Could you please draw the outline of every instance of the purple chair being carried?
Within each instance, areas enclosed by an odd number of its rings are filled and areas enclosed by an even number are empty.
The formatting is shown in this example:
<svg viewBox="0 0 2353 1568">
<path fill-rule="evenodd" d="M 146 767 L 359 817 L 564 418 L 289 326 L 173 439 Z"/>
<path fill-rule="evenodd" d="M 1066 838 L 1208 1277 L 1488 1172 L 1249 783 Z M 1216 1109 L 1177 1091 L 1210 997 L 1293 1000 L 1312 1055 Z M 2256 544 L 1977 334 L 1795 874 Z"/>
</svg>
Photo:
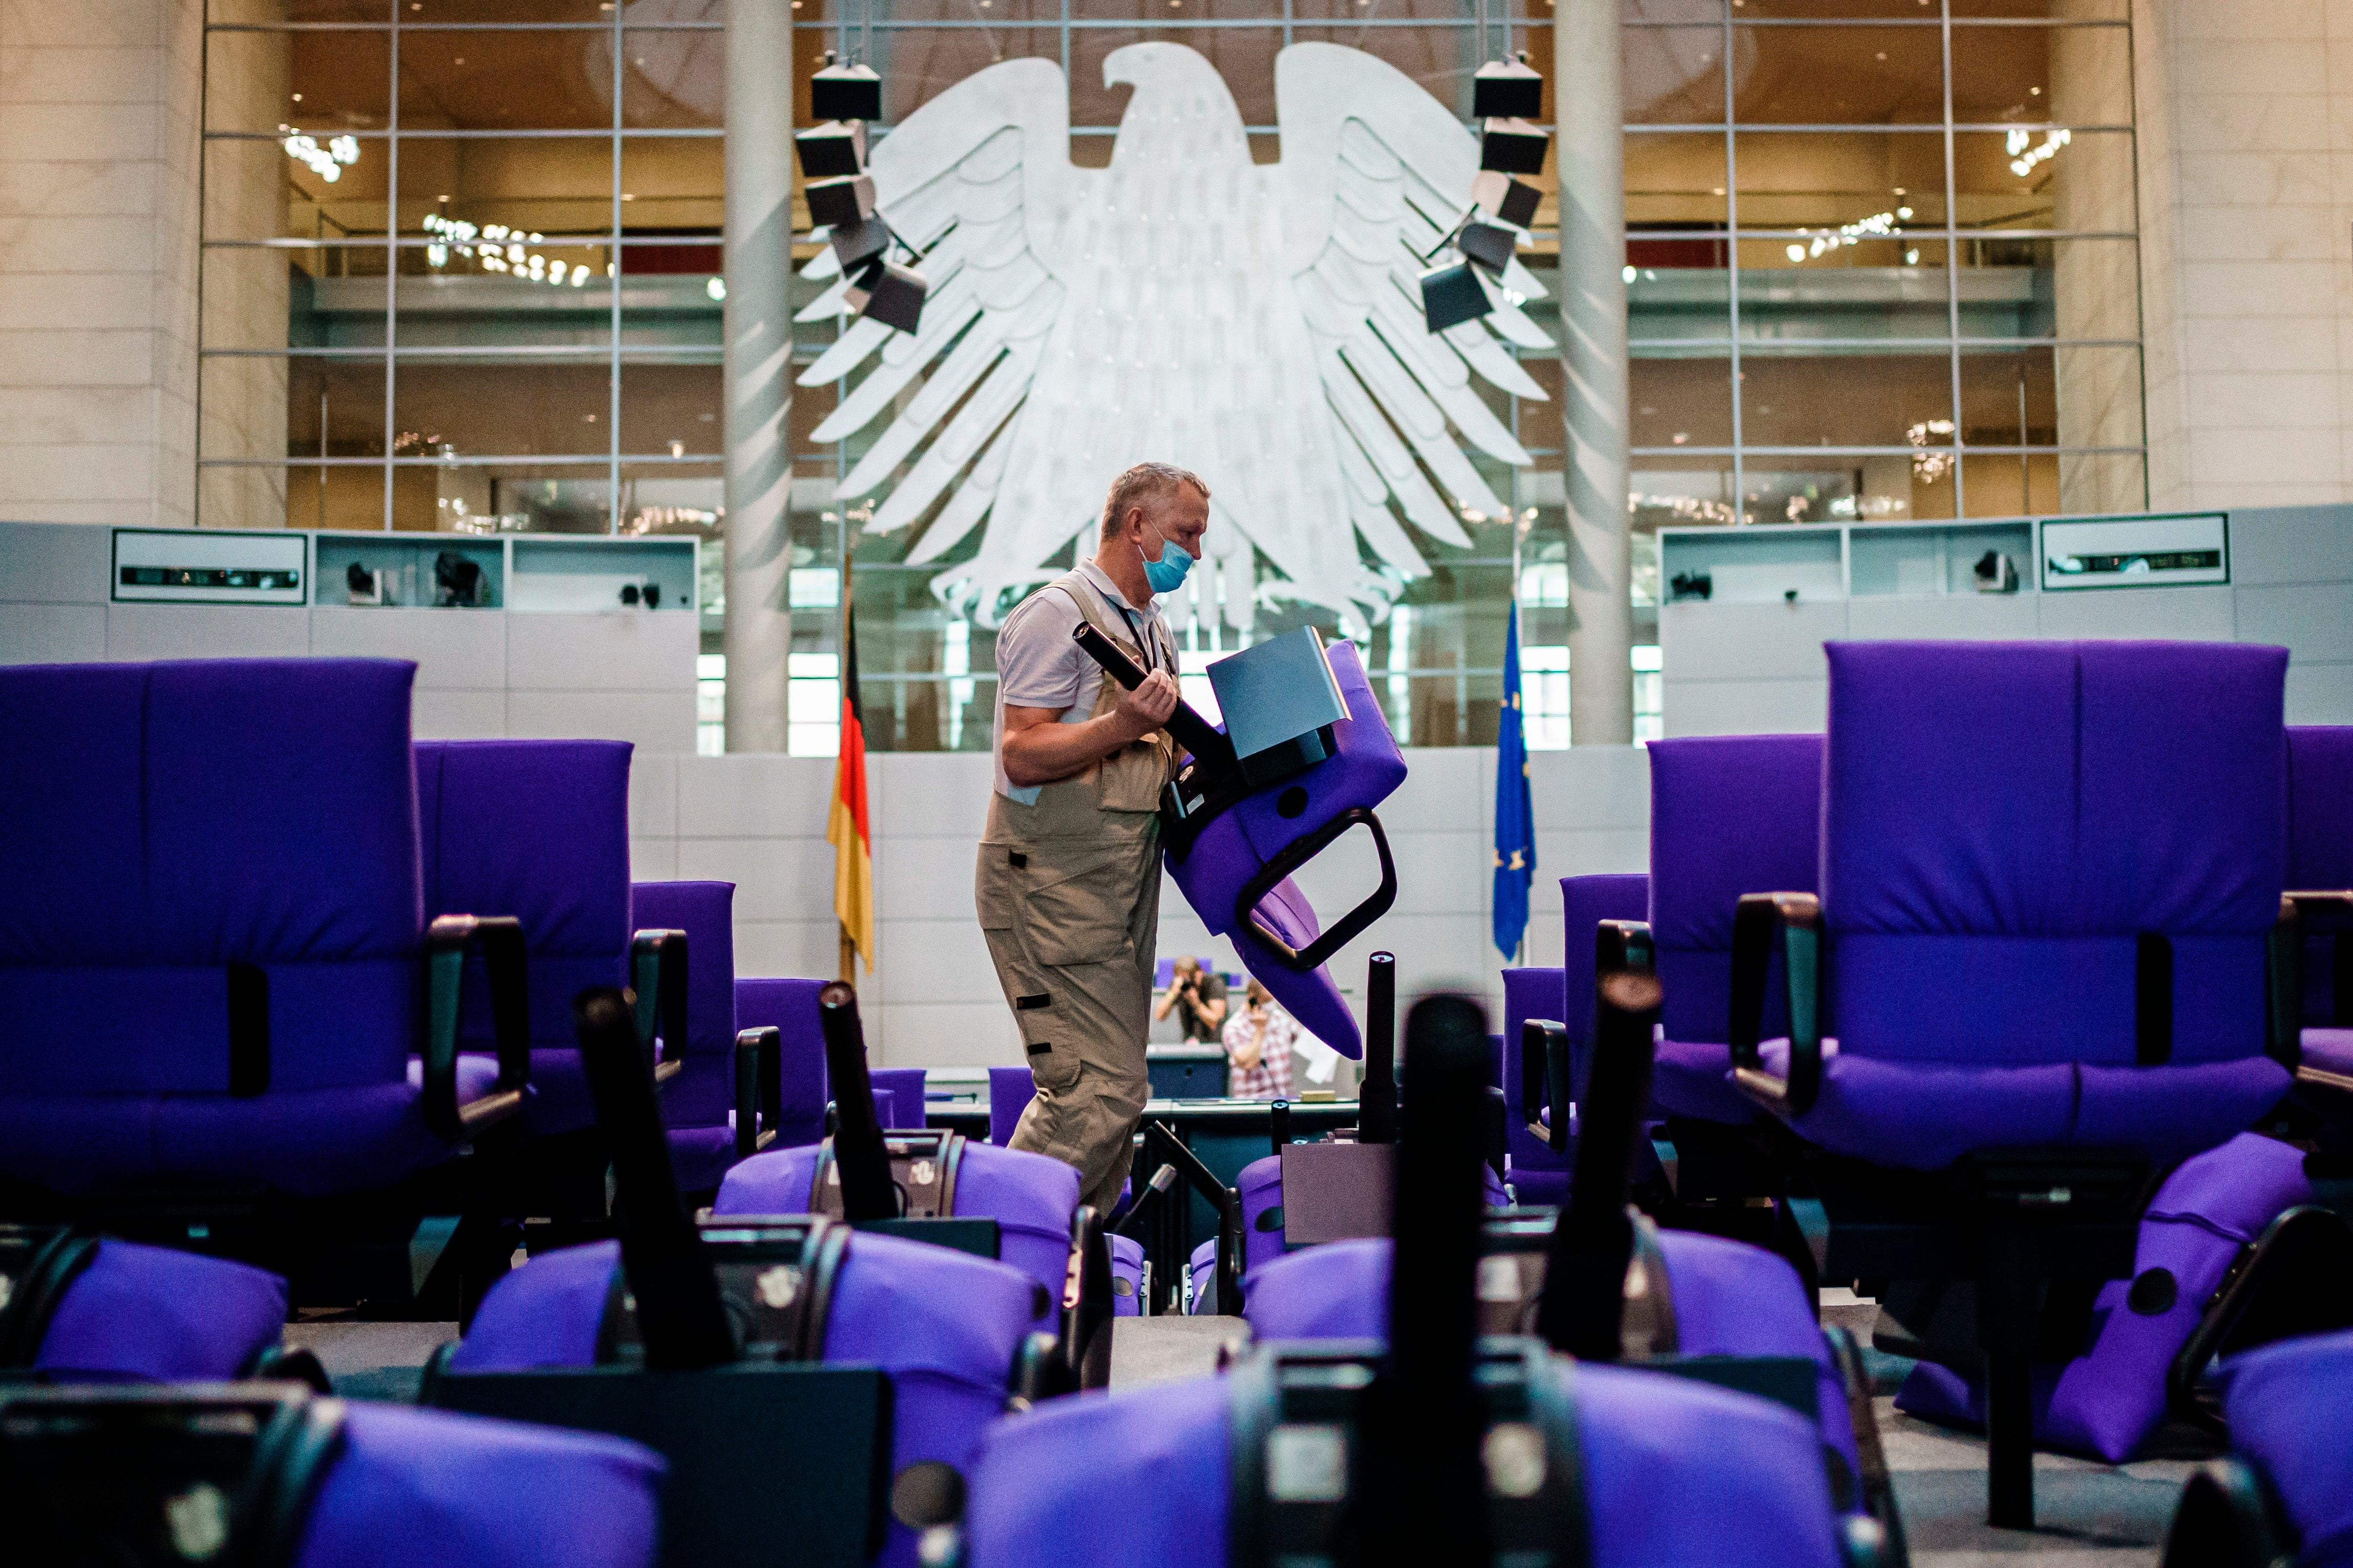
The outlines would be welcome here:
<svg viewBox="0 0 2353 1568">
<path fill-rule="evenodd" d="M 2353 1331 L 2279 1342 L 2226 1363 L 2226 1414 L 2234 1453 L 2193 1473 L 2186 1486 L 2165 1545 L 2161 1568 L 2353 1568 L 2353 1445 L 2345 1441 L 2347 1411 L 2353 1408 Z"/>
<path fill-rule="evenodd" d="M 15 1005 L 0 1071 L 0 1214 L 38 1220 L 102 1206 L 111 1229 L 185 1238 L 200 1226 L 211 1249 L 310 1265 L 332 1244 L 362 1241 L 393 1262 L 362 1293 L 406 1299 L 415 1288 L 410 1249 L 417 1218 L 464 1210 L 469 1217 L 440 1258 L 492 1272 L 504 1264 L 483 1171 L 499 1161 L 457 1157 L 525 1105 L 530 1065 L 520 931 L 506 909 L 426 919 L 419 882 L 417 794 L 408 729 L 413 665 L 397 661 L 282 659 L 0 668 L 0 805 L 26 828 L 0 842 L 0 966 Z M 485 952 L 497 1060 L 459 1054 L 459 983 L 467 953 Z M 365 1215 L 372 1237 L 343 1227 Z"/>
<path fill-rule="evenodd" d="M 1962 1369 L 1987 1368 L 1990 1521 L 2002 1527 L 2031 1525 L 2032 1360 L 2046 1331 L 2045 1294 L 2087 1303 L 2099 1284 L 2131 1274 L 2139 1205 L 2151 1172 L 2226 1141 L 2269 1111 L 2289 1085 L 2295 998 L 2271 996 L 2295 967 L 2280 922 L 2285 828 L 2284 650 L 2249 646 L 2146 643 L 1831 643 L 1819 896 L 1795 889 L 1744 895 L 1733 929 L 1731 1079 L 1815 1147 L 1809 1169 L 1823 1206 L 1822 1279 L 1884 1280 L 1879 1344 Z M 1784 960 L 1788 1035 L 1765 1039 L 1768 968 L 1778 948 Z M 1971 1312 L 1935 1310 L 1957 1282 L 1972 1285 Z"/>
<path fill-rule="evenodd" d="M 1744 1564 L 1744 1568 L 1826 1568 L 1880 1561 L 1875 1532 L 1837 1520 L 1813 1425 L 1768 1400 L 1683 1378 L 1556 1358 L 1540 1339 L 1478 1337 L 1479 1241 L 1487 1042 L 1476 1005 L 1443 996 L 1418 1004 L 1409 1023 L 1404 1124 L 1395 1167 L 1396 1253 L 1387 1342 L 1262 1343 L 1229 1375 L 1053 1405 L 991 1430 L 973 1474 L 968 1563 L 981 1568 L 1053 1563 L 1082 1568 L 1188 1568 L 1210 1561 L 1244 1568 L 1335 1561 Z M 1150 1508 L 1104 1509 L 1103 1497 L 1151 1498 Z"/>
<path fill-rule="evenodd" d="M 581 1047 L 614 1160 L 617 1240 L 546 1253 L 509 1276 L 486 1298 L 465 1339 L 428 1365 L 424 1399 L 442 1406 L 609 1431 L 647 1440 L 671 1462 L 663 1534 L 669 1562 L 733 1565 L 774 1563 L 778 1541 L 791 1540 L 796 1561 L 840 1568 L 871 1560 L 913 1568 L 924 1531 L 954 1523 L 961 1507 L 962 1474 L 981 1430 L 1016 1398 L 1063 1391 L 1073 1358 L 1052 1336 L 1035 1333 L 1037 1285 L 1018 1268 L 944 1247 L 860 1232 L 818 1215 L 732 1215 L 689 1222 L 680 1198 L 650 1075 L 623 994 L 595 990 L 581 1001 Z M 860 1195 L 891 1178 L 870 1118 L 846 1117 L 845 1186 Z M 888 1529 L 874 1504 L 888 1494 Z"/>
<path fill-rule="evenodd" d="M 233 1562 L 257 1568 L 651 1568 L 657 1559 L 657 1499 L 664 1466 L 648 1448 L 606 1436 L 317 1396 L 295 1384 L 183 1384 L 145 1390 L 114 1386 L 0 1389 L 0 1510 L 8 1520 L 10 1562 L 36 1565 Z"/>
</svg>

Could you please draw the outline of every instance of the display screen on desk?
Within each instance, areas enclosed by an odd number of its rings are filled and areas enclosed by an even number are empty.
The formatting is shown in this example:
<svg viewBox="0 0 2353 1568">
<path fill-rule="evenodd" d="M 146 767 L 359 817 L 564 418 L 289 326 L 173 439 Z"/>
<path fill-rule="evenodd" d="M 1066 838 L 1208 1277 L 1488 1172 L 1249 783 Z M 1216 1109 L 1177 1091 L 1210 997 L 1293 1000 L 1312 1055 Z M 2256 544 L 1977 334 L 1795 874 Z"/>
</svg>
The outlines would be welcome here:
<svg viewBox="0 0 2353 1568">
<path fill-rule="evenodd" d="M 2230 581 L 2226 515 L 2222 512 L 2056 521 L 2042 523 L 2041 586 L 2046 591 L 2226 584 Z"/>
<path fill-rule="evenodd" d="M 299 605 L 307 605 L 307 536 L 285 531 L 241 532 L 216 530 L 117 530 L 112 532 L 111 598 L 117 602 L 166 602 Z"/>
</svg>

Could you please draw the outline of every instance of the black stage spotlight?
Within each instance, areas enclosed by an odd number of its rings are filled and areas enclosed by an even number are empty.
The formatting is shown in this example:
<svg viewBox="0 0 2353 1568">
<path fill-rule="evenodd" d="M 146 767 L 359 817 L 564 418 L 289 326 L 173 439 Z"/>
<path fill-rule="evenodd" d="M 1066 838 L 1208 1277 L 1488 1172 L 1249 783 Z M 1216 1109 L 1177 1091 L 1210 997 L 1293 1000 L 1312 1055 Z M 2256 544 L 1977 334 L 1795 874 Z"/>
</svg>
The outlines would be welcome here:
<svg viewBox="0 0 2353 1568">
<path fill-rule="evenodd" d="M 1472 188 L 1472 204 L 1504 225 L 1525 230 L 1532 227 L 1541 201 L 1540 190 L 1500 172 L 1485 171 L 1475 177 Z"/>
<path fill-rule="evenodd" d="M 841 271 L 854 274 L 864 265 L 883 257 L 895 237 L 887 221 L 879 216 L 872 216 L 855 225 L 835 228 L 829 240 Z"/>
<path fill-rule="evenodd" d="M 1473 75 L 1473 119 L 1520 119 L 1537 120 L 1542 118 L 1542 77 L 1524 62 L 1524 58 L 1481 66 Z"/>
<path fill-rule="evenodd" d="M 1419 284 L 1428 331 L 1435 333 L 1489 314 L 1494 307 L 1472 265 L 1465 260 L 1432 267 L 1420 274 Z"/>
<path fill-rule="evenodd" d="M 1523 118 L 1487 120 L 1482 126 L 1482 169 L 1509 174 L 1540 175 L 1544 166 L 1548 147 L 1548 133 Z"/>
<path fill-rule="evenodd" d="M 796 134 L 795 141 L 804 177 L 808 181 L 855 175 L 864 171 L 866 157 L 866 133 L 864 122 L 835 121 Z"/>
<path fill-rule="evenodd" d="M 812 224 L 837 229 L 854 228 L 872 218 L 876 212 L 875 186 L 871 176 L 862 174 L 807 183 L 805 192 Z"/>
<path fill-rule="evenodd" d="M 828 56 L 828 63 L 811 77 L 811 108 L 814 118 L 825 121 L 873 121 L 881 119 L 881 84 L 879 77 L 868 65 L 833 63 Z"/>
<path fill-rule="evenodd" d="M 846 302 L 862 317 L 911 334 L 917 331 L 929 286 L 922 274 L 881 258 L 871 262 L 846 292 Z"/>
<path fill-rule="evenodd" d="M 1499 276 L 1511 262 L 1516 248 L 1516 237 L 1510 230 L 1472 221 L 1465 222 L 1455 237 L 1454 245 L 1465 258 Z"/>
</svg>

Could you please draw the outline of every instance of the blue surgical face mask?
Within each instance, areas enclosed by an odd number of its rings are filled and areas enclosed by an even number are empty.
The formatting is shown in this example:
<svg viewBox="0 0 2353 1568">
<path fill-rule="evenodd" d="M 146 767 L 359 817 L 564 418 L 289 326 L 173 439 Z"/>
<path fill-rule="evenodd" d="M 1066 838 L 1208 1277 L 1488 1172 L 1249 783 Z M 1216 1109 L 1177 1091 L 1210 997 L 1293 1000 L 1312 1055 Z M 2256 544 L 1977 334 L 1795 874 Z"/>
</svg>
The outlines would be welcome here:
<svg viewBox="0 0 2353 1568">
<path fill-rule="evenodd" d="M 1182 584 L 1194 563 L 1194 558 L 1174 541 L 1166 541 L 1159 560 L 1146 562 L 1145 567 L 1148 586 L 1155 595 L 1173 592 Z"/>
</svg>

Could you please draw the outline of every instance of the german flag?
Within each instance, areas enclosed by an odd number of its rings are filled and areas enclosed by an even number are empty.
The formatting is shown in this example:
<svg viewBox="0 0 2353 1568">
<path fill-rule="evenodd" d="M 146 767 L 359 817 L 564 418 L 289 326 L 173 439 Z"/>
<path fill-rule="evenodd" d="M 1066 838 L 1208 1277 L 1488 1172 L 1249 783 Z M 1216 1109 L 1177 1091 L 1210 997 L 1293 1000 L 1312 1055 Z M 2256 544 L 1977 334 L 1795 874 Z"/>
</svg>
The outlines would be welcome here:
<svg viewBox="0 0 2353 1568">
<path fill-rule="evenodd" d="M 852 949 L 864 956 L 867 971 L 871 973 L 874 952 L 871 845 L 868 802 L 866 756 L 853 612 L 848 601 L 848 573 L 844 576 L 842 698 L 839 748 L 827 835 L 837 854 L 833 900 L 841 933 L 843 980 L 850 979 Z"/>
</svg>

